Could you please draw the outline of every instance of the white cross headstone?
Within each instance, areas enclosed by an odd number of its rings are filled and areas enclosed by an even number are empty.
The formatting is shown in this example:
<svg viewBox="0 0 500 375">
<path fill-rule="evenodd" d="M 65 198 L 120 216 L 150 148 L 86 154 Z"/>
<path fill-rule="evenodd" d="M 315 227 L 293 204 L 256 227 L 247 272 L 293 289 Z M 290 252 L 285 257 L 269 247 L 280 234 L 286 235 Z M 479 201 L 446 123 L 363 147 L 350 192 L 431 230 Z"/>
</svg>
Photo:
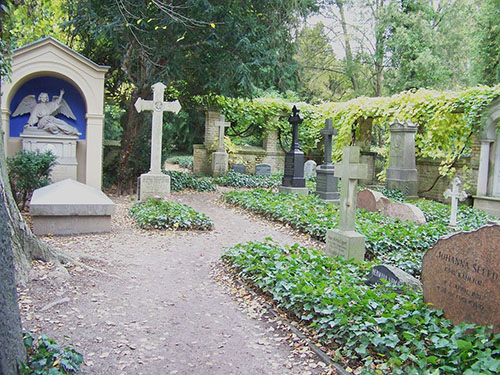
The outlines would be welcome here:
<svg viewBox="0 0 500 375">
<path fill-rule="evenodd" d="M 181 106 L 178 100 L 170 102 L 164 102 L 164 93 L 166 86 L 160 82 L 152 85 L 153 91 L 153 101 L 140 99 L 139 97 L 135 103 L 135 108 L 139 113 L 144 110 L 153 111 L 152 118 L 151 156 L 150 169 L 150 174 L 161 174 L 161 157 L 163 114 L 164 111 L 172 112 L 176 114 L 180 111 Z"/>
<path fill-rule="evenodd" d="M 219 129 L 219 136 L 217 152 L 223 152 L 225 151 L 224 144 L 224 130 L 225 128 L 230 126 L 231 124 L 230 122 L 226 122 L 225 119 L 224 115 L 220 115 L 219 121 L 215 121 L 215 126 L 220 128 Z"/>
<path fill-rule="evenodd" d="M 342 163 L 335 163 L 335 169 L 334 176 L 341 178 L 341 183 L 339 224 L 338 229 L 345 231 L 353 231 L 354 227 L 356 212 L 357 195 L 356 192 L 357 180 L 362 179 L 366 179 L 368 175 L 368 169 L 366 164 L 360 164 L 360 148 L 357 146 L 352 146 L 348 147 L 344 147 L 343 152 Z"/>
<path fill-rule="evenodd" d="M 444 192 L 444 198 L 451 198 L 451 210 L 450 217 L 449 226 L 456 229 L 457 223 L 457 217 L 458 201 L 464 200 L 467 196 L 466 192 L 460 189 L 461 185 L 461 180 L 456 176 L 452 181 L 452 190 L 448 189 Z"/>
</svg>

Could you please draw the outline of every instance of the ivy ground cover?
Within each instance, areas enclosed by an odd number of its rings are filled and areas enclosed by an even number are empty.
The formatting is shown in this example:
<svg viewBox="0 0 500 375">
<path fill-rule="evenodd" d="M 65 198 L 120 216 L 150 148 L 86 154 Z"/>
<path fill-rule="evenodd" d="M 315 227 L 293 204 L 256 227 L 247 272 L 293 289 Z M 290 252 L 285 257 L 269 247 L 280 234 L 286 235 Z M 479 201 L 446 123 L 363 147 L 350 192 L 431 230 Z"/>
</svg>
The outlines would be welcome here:
<svg viewBox="0 0 500 375">
<path fill-rule="evenodd" d="M 141 228 L 154 229 L 163 229 L 186 230 L 190 229 L 199 230 L 211 230 L 213 226 L 211 219 L 207 215 L 198 212 L 186 205 L 179 203 L 173 202 L 158 198 L 151 198 L 143 202 L 140 202 L 131 207 L 129 212 L 136 222 Z"/>
<path fill-rule="evenodd" d="M 366 259 L 392 264 L 418 277 L 420 273 L 421 263 L 423 255 L 440 237 L 451 231 L 447 228 L 449 213 L 449 206 L 426 200 L 418 200 L 413 203 L 423 210 L 427 220 L 427 224 L 419 225 L 412 222 L 406 222 L 376 213 L 370 213 L 363 210 L 357 210 L 356 231 L 366 236 Z M 262 215 L 273 220 L 288 224 L 317 239 L 325 241 L 327 229 L 338 227 L 338 206 L 323 203 L 315 195 L 279 194 L 269 190 L 257 189 L 252 191 L 234 191 L 225 193 L 223 200 Z M 466 207 L 460 206 L 457 219 L 459 229 L 466 231 L 476 229 L 488 223 L 488 216 L 480 211 Z"/>
<path fill-rule="evenodd" d="M 389 284 L 368 287 L 365 283 L 371 264 L 367 262 L 356 263 L 326 256 L 320 251 L 304 248 L 297 245 L 290 247 L 282 246 L 268 240 L 267 242 L 240 244 L 225 251 L 223 259 L 239 276 L 271 297 L 278 306 L 288 312 L 290 316 L 303 321 L 311 327 L 319 339 L 335 351 L 337 357 L 356 369 L 355 373 L 370 374 L 401 374 L 428 375 L 461 374 L 465 375 L 496 374 L 500 371 L 500 334 L 494 336 L 483 327 L 463 324 L 453 327 L 450 321 L 444 318 L 441 311 L 428 309 L 421 294 L 405 288 L 402 294 L 396 293 Z"/>
</svg>

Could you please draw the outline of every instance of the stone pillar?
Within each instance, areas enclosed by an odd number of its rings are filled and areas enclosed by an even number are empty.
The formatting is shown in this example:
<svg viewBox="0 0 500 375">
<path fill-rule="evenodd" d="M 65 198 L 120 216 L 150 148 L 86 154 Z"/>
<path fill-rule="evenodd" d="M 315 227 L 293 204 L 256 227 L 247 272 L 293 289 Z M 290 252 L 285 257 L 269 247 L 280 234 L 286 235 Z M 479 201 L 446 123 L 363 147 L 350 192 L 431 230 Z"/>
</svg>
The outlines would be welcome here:
<svg viewBox="0 0 500 375">
<path fill-rule="evenodd" d="M 218 130 L 215 124 L 216 121 L 219 121 L 220 117 L 220 112 L 213 110 L 209 110 L 205 112 L 205 131 L 204 144 L 206 147 L 210 147 L 218 136 Z"/>
<path fill-rule="evenodd" d="M 278 132 L 275 130 L 273 130 L 268 132 L 264 135 L 263 142 L 263 148 L 264 148 L 266 152 L 275 152 L 279 149 L 277 149 L 278 137 Z"/>
<path fill-rule="evenodd" d="M 397 120 L 390 125 L 391 137 L 391 143 L 389 157 L 389 166 L 386 173 L 386 187 L 389 189 L 397 189 L 401 191 L 408 197 L 417 197 L 417 174 L 415 154 L 415 134 L 417 130 L 417 126 L 410 121 L 402 122 Z"/>
<path fill-rule="evenodd" d="M 104 115 L 100 114 L 92 114 L 88 113 L 86 116 L 87 121 L 86 138 L 87 142 L 86 163 L 86 179 L 85 183 L 98 189 L 101 190 L 102 176 L 102 161 L 103 139 L 103 129 Z"/>
<path fill-rule="evenodd" d="M 359 128 L 359 138 L 356 140 L 355 145 L 360 147 L 361 152 L 366 151 L 370 152 L 371 138 L 373 121 L 373 117 L 364 118 L 360 117 L 357 121 Z"/>
<path fill-rule="evenodd" d="M 9 127 L 10 111 L 2 109 L 1 113 L 2 125 L 0 131 L 3 131 L 3 133 L 0 133 L 1 134 L 3 135 L 3 139 L 1 140 L 0 141 L 4 142 L 4 151 L 7 156 L 8 151 L 7 144 L 7 143 L 9 136 Z"/>
<path fill-rule="evenodd" d="M 489 167 L 490 151 L 493 140 L 485 139 L 481 140 L 481 144 L 480 159 L 478 175 L 477 190 L 477 196 L 486 196 L 488 192 L 488 185 Z"/>
</svg>

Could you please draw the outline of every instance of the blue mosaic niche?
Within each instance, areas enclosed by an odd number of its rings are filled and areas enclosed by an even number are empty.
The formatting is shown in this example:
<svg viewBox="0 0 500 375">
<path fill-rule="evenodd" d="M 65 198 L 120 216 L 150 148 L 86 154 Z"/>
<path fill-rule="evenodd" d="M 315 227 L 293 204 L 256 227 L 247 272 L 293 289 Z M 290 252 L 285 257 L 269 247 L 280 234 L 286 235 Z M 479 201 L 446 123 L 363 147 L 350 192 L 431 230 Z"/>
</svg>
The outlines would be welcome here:
<svg viewBox="0 0 500 375">
<path fill-rule="evenodd" d="M 86 139 L 86 109 L 84 100 L 76 88 L 66 81 L 60 78 L 44 76 L 32 79 L 23 84 L 16 93 L 10 104 L 10 109 L 11 115 L 15 111 L 20 102 L 28 95 L 34 95 L 38 102 L 38 97 L 41 92 L 46 92 L 51 102 L 54 95 L 58 96 L 62 88 L 65 92 L 63 98 L 65 99 L 75 116 L 76 120 L 70 119 L 60 113 L 56 117 L 77 128 L 81 135 L 79 139 Z M 29 113 L 23 115 L 14 117 L 10 116 L 10 137 L 19 137 L 23 130 L 24 126 L 27 122 L 29 118 Z"/>
</svg>

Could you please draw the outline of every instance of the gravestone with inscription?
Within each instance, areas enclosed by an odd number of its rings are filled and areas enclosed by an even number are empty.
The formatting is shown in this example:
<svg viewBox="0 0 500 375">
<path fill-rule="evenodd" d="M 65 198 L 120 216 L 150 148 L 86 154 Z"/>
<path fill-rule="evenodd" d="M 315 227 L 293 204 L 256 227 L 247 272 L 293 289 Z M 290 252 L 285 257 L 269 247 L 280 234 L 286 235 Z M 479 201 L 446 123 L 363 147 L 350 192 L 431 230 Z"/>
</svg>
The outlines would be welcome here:
<svg viewBox="0 0 500 375">
<path fill-rule="evenodd" d="M 224 143 L 224 128 L 231 126 L 230 122 L 226 122 L 224 116 L 220 115 L 219 121 L 215 121 L 215 126 L 220 128 L 219 129 L 218 146 L 216 151 L 212 155 L 212 172 L 214 176 L 220 176 L 225 174 L 228 170 L 228 154 L 225 150 Z"/>
<path fill-rule="evenodd" d="M 282 184 L 279 188 L 279 192 L 304 194 L 308 195 L 308 190 L 305 185 L 304 170 L 304 154 L 300 149 L 298 139 L 298 126 L 302 123 L 303 119 L 297 106 L 294 106 L 292 110 L 293 114 L 289 117 L 288 121 L 292 126 L 292 143 L 291 150 L 287 152 L 285 156 L 284 175 L 282 180 Z"/>
<path fill-rule="evenodd" d="M 386 173 L 386 187 L 389 189 L 396 189 L 402 191 L 408 197 L 417 197 L 417 174 L 415 152 L 415 134 L 417 130 L 417 126 L 410 121 L 402 122 L 398 120 L 390 125 L 391 139 L 389 158 L 389 166 Z"/>
<path fill-rule="evenodd" d="M 442 238 L 424 255 L 422 269 L 422 278 L 424 297 L 425 302 L 437 309 L 442 309 L 446 318 L 450 319 L 455 324 L 465 322 L 483 325 L 492 325 L 495 332 L 500 333 L 500 225 L 489 225 L 472 232 L 462 233 L 456 233 Z"/>
<path fill-rule="evenodd" d="M 134 105 L 137 111 L 140 112 L 147 110 L 153 112 L 152 119 L 151 154 L 150 171 L 141 175 L 139 178 L 140 185 L 138 189 L 139 193 L 138 197 L 140 201 L 156 196 L 166 196 L 170 194 L 170 176 L 161 172 L 162 129 L 163 121 L 163 112 L 167 111 L 177 113 L 181 110 L 181 106 L 178 100 L 171 102 L 164 102 L 164 93 L 166 86 L 160 82 L 152 85 L 153 93 L 153 101 L 138 98 Z"/>
<path fill-rule="evenodd" d="M 342 163 L 335 164 L 335 176 L 341 178 L 341 189 L 339 209 L 340 211 L 338 228 L 330 229 L 327 231 L 326 242 L 326 253 L 332 256 L 342 256 L 347 259 L 363 260 L 365 251 L 365 237 L 361 234 L 354 231 L 355 218 L 356 214 L 356 204 L 357 200 L 356 191 L 357 181 L 366 177 L 368 173 L 367 165 L 359 163 L 360 155 L 360 148 L 357 146 L 349 146 L 343 148 L 343 154 Z"/>
<path fill-rule="evenodd" d="M 421 291 L 422 287 L 421 282 L 406 272 L 397 267 L 391 265 L 385 264 L 375 265 L 368 276 L 368 280 L 366 282 L 367 285 L 374 285 L 383 283 L 382 279 L 396 286 L 401 286 L 405 285 L 412 289 Z"/>
<path fill-rule="evenodd" d="M 317 164 L 314 160 L 309 160 L 304 163 L 304 177 L 311 177 L 315 175 Z"/>
<path fill-rule="evenodd" d="M 235 172 L 242 174 L 246 174 L 246 166 L 242 164 L 233 164 L 232 166 L 232 170 Z"/>
<path fill-rule="evenodd" d="M 316 170 L 316 191 L 314 192 L 319 198 L 321 200 L 326 202 L 339 204 L 338 179 L 334 174 L 335 168 L 332 162 L 331 156 L 332 152 L 332 136 L 337 134 L 336 130 L 333 127 L 333 123 L 332 119 L 327 119 L 325 122 L 325 128 L 320 131 L 325 137 L 324 144 L 325 149 L 324 164 L 320 165 Z"/>
<path fill-rule="evenodd" d="M 257 164 L 255 167 L 255 176 L 267 176 L 267 177 L 271 176 L 271 166 L 272 165 L 263 163 L 261 164 Z"/>
</svg>

